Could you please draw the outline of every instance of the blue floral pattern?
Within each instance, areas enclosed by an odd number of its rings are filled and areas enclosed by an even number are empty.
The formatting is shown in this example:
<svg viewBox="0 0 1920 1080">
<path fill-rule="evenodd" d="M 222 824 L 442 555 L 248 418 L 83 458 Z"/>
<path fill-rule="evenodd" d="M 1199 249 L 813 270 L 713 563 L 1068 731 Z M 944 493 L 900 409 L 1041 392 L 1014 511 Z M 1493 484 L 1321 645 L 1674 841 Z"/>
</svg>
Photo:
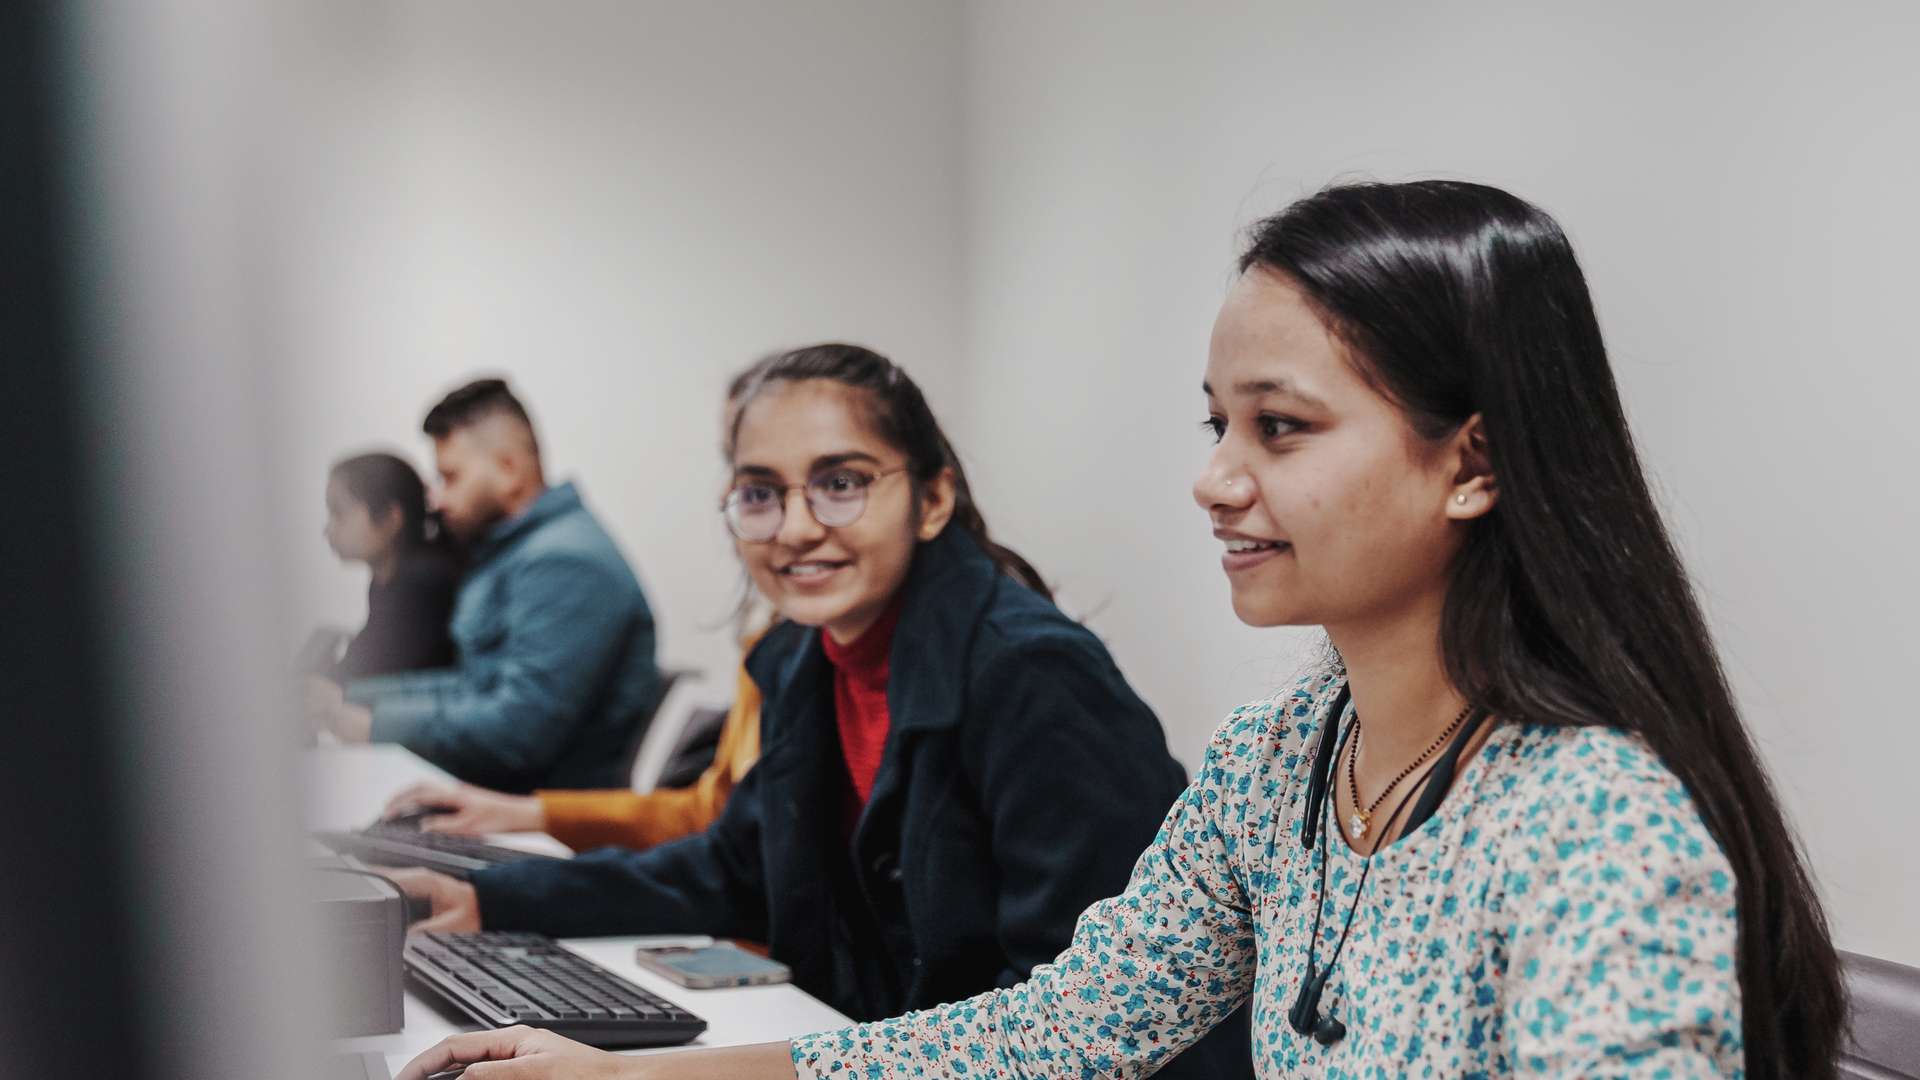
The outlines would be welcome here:
<svg viewBox="0 0 1920 1080">
<path fill-rule="evenodd" d="M 1300 842 L 1314 739 L 1325 724 L 1342 676 L 1320 673 L 1272 700 L 1238 708 L 1217 730 L 1197 778 L 1173 808 L 1123 893 L 1084 912 L 1069 949 L 1022 984 L 931 1010 L 795 1040 L 792 1056 L 802 1079 L 1145 1077 L 1251 997 L 1256 1071 L 1260 1077 L 1743 1076 L 1733 873 L 1682 784 L 1638 738 L 1614 729 L 1500 723 L 1430 821 L 1375 856 L 1349 941 L 1326 988 L 1322 1009 L 1346 1024 L 1347 1036 L 1329 1048 L 1291 1030 L 1286 1016 L 1304 974 L 1321 858 L 1327 859 L 1320 953 L 1323 964 L 1358 888 L 1363 860 L 1335 833 L 1309 851 Z"/>
</svg>

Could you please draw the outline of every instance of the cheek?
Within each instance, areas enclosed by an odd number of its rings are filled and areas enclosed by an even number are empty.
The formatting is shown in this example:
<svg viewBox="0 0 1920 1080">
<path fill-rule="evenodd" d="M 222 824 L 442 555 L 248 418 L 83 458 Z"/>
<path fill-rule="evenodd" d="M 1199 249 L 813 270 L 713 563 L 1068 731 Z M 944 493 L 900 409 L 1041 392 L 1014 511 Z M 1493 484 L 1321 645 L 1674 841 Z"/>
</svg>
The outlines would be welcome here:
<svg viewBox="0 0 1920 1080">
<path fill-rule="evenodd" d="M 839 530 L 840 544 L 860 569 L 860 587 L 864 593 L 886 593 L 897 587 L 918 543 L 908 524 L 903 511 L 878 521 L 862 520 L 851 527 Z"/>
<path fill-rule="evenodd" d="M 771 566 L 771 544 L 748 544 L 735 539 L 734 544 L 736 556 L 750 579 L 763 594 L 769 594 L 779 581 Z"/>
<path fill-rule="evenodd" d="M 1405 479 L 1405 462 L 1383 460 L 1358 446 L 1328 447 L 1333 453 L 1317 455 L 1313 461 L 1302 461 L 1283 494 L 1291 510 L 1300 515 L 1304 526 L 1343 537 L 1347 545 L 1363 544 L 1370 536 L 1389 531 L 1404 514 L 1401 481 Z"/>
<path fill-rule="evenodd" d="M 1383 588 L 1399 590 L 1415 580 L 1431 577 L 1444 562 L 1442 551 L 1448 542 L 1444 520 L 1432 512 L 1429 489 L 1404 460 L 1380 461 L 1344 476 L 1336 495 L 1331 493 L 1321 514 L 1315 555 L 1353 589 Z"/>
</svg>

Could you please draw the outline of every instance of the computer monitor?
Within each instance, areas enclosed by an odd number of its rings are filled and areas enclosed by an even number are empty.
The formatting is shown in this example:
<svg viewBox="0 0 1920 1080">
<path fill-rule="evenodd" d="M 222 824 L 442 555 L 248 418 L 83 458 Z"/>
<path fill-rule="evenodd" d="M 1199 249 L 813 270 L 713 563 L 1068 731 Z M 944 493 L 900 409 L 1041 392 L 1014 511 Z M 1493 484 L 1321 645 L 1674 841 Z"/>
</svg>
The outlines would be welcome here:
<svg viewBox="0 0 1920 1080">
<path fill-rule="evenodd" d="M 249 135 L 274 103 L 268 66 L 275 6 L 156 1 L 133 5 L 0 4 L 0 342 L 0 471 L 7 508 L 0 535 L 0 948 L 0 1074 L 40 1079 L 317 1077 L 321 1050 L 307 1007 L 312 976 L 300 925 L 288 921 L 299 842 L 290 732 L 260 724 L 272 701 L 272 538 L 232 522 L 256 517 L 261 453 L 237 400 L 259 371 L 245 318 L 222 290 L 248 278 L 247 252 L 220 220 L 234 201 L 221 181 L 244 172 Z"/>
</svg>

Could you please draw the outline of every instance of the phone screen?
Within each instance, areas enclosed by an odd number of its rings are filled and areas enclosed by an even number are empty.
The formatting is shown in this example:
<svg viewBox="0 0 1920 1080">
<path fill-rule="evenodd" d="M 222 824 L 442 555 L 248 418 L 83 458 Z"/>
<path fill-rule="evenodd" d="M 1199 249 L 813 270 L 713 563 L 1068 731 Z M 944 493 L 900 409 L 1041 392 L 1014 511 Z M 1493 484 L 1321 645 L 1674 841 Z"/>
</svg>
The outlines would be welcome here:
<svg viewBox="0 0 1920 1080">
<path fill-rule="evenodd" d="M 726 944 L 719 944 L 712 947 L 692 950 L 674 950 L 643 953 L 637 958 L 644 965 L 661 971 L 686 985 L 698 987 L 775 983 L 786 981 L 789 973 L 786 966 Z"/>
</svg>

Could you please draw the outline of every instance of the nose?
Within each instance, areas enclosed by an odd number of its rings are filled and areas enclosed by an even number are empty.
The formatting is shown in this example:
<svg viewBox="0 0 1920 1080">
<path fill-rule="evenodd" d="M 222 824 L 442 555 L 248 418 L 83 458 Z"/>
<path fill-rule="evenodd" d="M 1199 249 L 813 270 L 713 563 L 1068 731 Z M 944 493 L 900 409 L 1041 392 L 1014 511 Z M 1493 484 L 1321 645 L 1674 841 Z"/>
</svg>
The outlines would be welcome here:
<svg viewBox="0 0 1920 1080">
<path fill-rule="evenodd" d="M 782 545 L 791 548 L 806 548 L 818 543 L 826 535 L 826 529 L 817 521 L 805 496 L 804 489 L 795 488 L 784 493 L 783 519 L 775 540 Z"/>
<path fill-rule="evenodd" d="M 1217 449 L 1193 484 L 1193 496 L 1196 503 L 1203 511 L 1213 512 L 1217 510 L 1235 512 L 1247 510 L 1255 500 L 1254 484 L 1244 468 Z"/>
</svg>

